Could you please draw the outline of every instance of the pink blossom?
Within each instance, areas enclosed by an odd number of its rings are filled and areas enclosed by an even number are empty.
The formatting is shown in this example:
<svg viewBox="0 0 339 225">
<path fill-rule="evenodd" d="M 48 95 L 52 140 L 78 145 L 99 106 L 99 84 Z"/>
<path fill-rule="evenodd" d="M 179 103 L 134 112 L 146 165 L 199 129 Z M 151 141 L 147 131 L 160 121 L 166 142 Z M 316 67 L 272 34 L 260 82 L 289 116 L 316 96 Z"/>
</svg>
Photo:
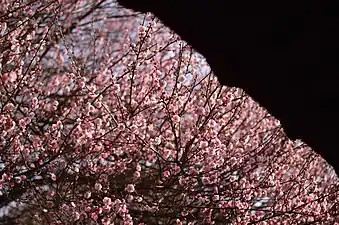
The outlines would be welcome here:
<svg viewBox="0 0 339 225">
<path fill-rule="evenodd" d="M 57 179 L 55 174 L 53 173 L 51 173 L 50 176 L 53 181 L 57 181 L 55 180 Z"/>
<path fill-rule="evenodd" d="M 22 181 L 26 181 L 27 179 L 28 178 L 24 175 L 21 176 Z"/>
<path fill-rule="evenodd" d="M 200 144 L 200 148 L 204 148 L 203 149 L 208 147 L 208 142 L 206 141 L 201 141 Z"/>
<path fill-rule="evenodd" d="M 109 154 L 106 152 L 102 153 L 101 155 L 104 159 L 108 158 Z"/>
<path fill-rule="evenodd" d="M 215 120 L 211 119 L 212 120 L 209 120 L 208 124 L 210 127 L 214 127 L 216 124 Z"/>
<path fill-rule="evenodd" d="M 118 124 L 118 129 L 121 131 L 125 129 L 125 125 L 123 123 L 119 123 L 121 124 Z"/>
<path fill-rule="evenodd" d="M 183 211 L 182 210 L 181 215 L 185 217 L 186 215 L 187 217 L 188 213 L 187 211 Z"/>
<path fill-rule="evenodd" d="M 5 181 L 9 180 L 9 178 L 7 174 L 5 173 L 3 173 L 2 176 L 2 180 L 6 180 Z"/>
<path fill-rule="evenodd" d="M 189 170 L 189 174 L 192 175 L 198 175 L 199 173 L 200 172 L 196 169 L 192 167 L 190 167 Z"/>
<path fill-rule="evenodd" d="M 136 171 L 139 171 L 140 173 L 141 169 L 141 168 L 140 164 L 137 164 L 136 167 Z"/>
<path fill-rule="evenodd" d="M 119 210 L 118 211 L 123 214 L 128 212 L 127 205 L 126 204 L 122 204 L 119 208 Z"/>
<path fill-rule="evenodd" d="M 174 115 L 172 118 L 173 122 L 178 123 L 180 122 L 180 117 L 178 115 Z"/>
<path fill-rule="evenodd" d="M 96 5 L 95 1 L 61 1 L 57 4 L 49 4 L 50 0 L 33 2 L 29 7 L 16 7 L 8 0 L 0 8 L 11 22 L 6 29 L 12 31 L 2 41 L 6 48 L 3 56 L 8 65 L 0 65 L 4 73 L 0 77 L 0 96 L 3 109 L 0 116 L 0 139 L 1 163 L 0 196 L 14 188 L 25 190 L 25 195 L 17 198 L 17 202 L 33 199 L 36 204 L 46 208 L 34 210 L 40 224 L 54 223 L 63 223 L 59 218 L 78 220 L 78 224 L 88 224 L 93 219 L 102 224 L 163 223 L 175 223 L 178 215 L 178 224 L 217 224 L 224 220 L 231 224 L 247 224 L 256 223 L 281 224 L 308 223 L 318 221 L 331 225 L 336 219 L 336 209 L 332 206 L 338 203 L 336 187 L 339 181 L 328 164 L 306 146 L 288 139 L 281 129 L 279 121 L 272 117 L 253 100 L 239 89 L 222 86 L 216 79 L 204 58 L 188 46 L 175 34 L 161 24 L 157 26 L 151 15 L 132 16 L 129 10 L 119 9 L 117 19 L 110 9 L 116 5 L 108 1 L 92 12 L 87 6 Z M 254 214 L 256 203 L 265 201 L 265 212 Z M 54 29 L 48 21 L 55 16 L 62 26 Z M 29 12 L 37 18 L 28 18 L 24 26 L 17 26 Z M 29 185 L 33 182 L 48 184 L 49 190 L 40 185 Z M 78 18 L 88 13 L 87 17 L 79 23 Z M 142 211 L 148 211 L 153 217 L 146 217 Z M 230 207 L 239 208 L 230 214 Z M 32 174 L 29 178 L 19 174 Z M 32 66 L 25 65 L 33 59 Z M 185 77 L 189 71 L 192 78 Z M 121 18 L 126 12 L 130 16 Z M 71 27 L 73 32 L 66 32 Z M 38 59 L 45 52 L 45 56 Z"/>
<path fill-rule="evenodd" d="M 111 219 L 107 217 L 106 217 L 101 220 L 101 221 L 103 225 L 111 225 L 112 223 L 111 224 Z"/>
<path fill-rule="evenodd" d="M 9 81 L 12 83 L 14 83 L 17 79 L 18 78 L 17 73 L 16 73 L 13 71 L 9 73 Z"/>
<path fill-rule="evenodd" d="M 96 212 L 92 212 L 94 213 L 91 213 L 91 218 L 95 221 L 97 221 L 98 217 L 98 214 Z"/>
<path fill-rule="evenodd" d="M 130 128 L 131 132 L 135 133 L 139 132 L 136 130 L 139 128 L 135 125 L 132 125 Z"/>
<path fill-rule="evenodd" d="M 201 178 L 203 185 L 207 185 L 210 184 L 210 179 L 207 177 L 202 177 L 202 180 Z"/>
<path fill-rule="evenodd" d="M 104 213 L 109 213 L 111 210 L 111 205 L 106 205 L 102 208 L 103 212 Z"/>
<path fill-rule="evenodd" d="M 174 169 L 174 173 L 176 174 L 180 172 L 181 170 L 182 169 L 178 166 L 175 166 Z"/>
<path fill-rule="evenodd" d="M 206 113 L 206 111 L 204 107 L 200 107 L 196 109 L 196 113 L 199 115 L 205 115 Z"/>
<path fill-rule="evenodd" d="M 127 197 L 127 201 L 130 202 L 132 202 L 134 200 L 134 196 L 132 195 L 128 195 Z"/>
<path fill-rule="evenodd" d="M 111 198 L 107 197 L 104 197 L 103 202 L 105 205 L 110 205 L 111 203 Z"/>
<path fill-rule="evenodd" d="M 134 174 L 135 179 L 136 178 L 140 178 L 141 175 L 139 171 L 135 171 Z"/>
<path fill-rule="evenodd" d="M 161 77 L 162 76 L 162 72 L 158 70 L 156 70 L 155 73 L 157 77 Z"/>
<path fill-rule="evenodd" d="M 21 183 L 21 178 L 19 177 L 15 177 L 14 179 L 16 183 Z"/>
<path fill-rule="evenodd" d="M 5 111 L 9 111 L 9 112 L 13 111 L 16 107 L 15 108 L 14 104 L 10 103 L 8 103 L 4 108 Z"/>
<path fill-rule="evenodd" d="M 91 197 L 91 192 L 89 191 L 85 193 L 84 196 L 87 200 L 88 199 Z"/>
<path fill-rule="evenodd" d="M 2 75 L 1 80 L 5 83 L 7 83 L 9 80 L 9 75 L 10 74 L 6 73 Z"/>
<path fill-rule="evenodd" d="M 75 212 L 74 215 L 74 220 L 76 221 L 80 219 L 80 213 L 79 212 Z"/>
<path fill-rule="evenodd" d="M 184 82 L 186 79 L 187 78 L 183 75 L 179 77 L 178 80 L 180 83 Z"/>
<path fill-rule="evenodd" d="M 180 177 L 179 180 L 179 184 L 182 186 L 186 185 L 186 180 L 184 178 Z"/>
<path fill-rule="evenodd" d="M 219 197 L 220 199 L 219 195 L 213 195 L 212 200 L 215 201 L 219 201 Z"/>
<path fill-rule="evenodd" d="M 142 33 L 144 33 L 145 32 L 147 28 L 143 26 L 140 26 L 139 28 L 139 32 Z"/>
<path fill-rule="evenodd" d="M 126 191 L 130 193 L 134 192 L 135 190 L 135 188 L 133 184 L 128 184 L 126 187 Z"/>
<path fill-rule="evenodd" d="M 48 204 L 46 205 L 48 208 L 52 208 L 54 205 L 53 201 L 47 201 L 46 203 Z"/>
<path fill-rule="evenodd" d="M 95 184 L 94 188 L 95 186 L 95 190 L 100 191 L 101 191 L 102 187 L 103 186 L 99 183 L 95 183 Z"/>
<path fill-rule="evenodd" d="M 56 194 L 54 190 L 52 190 L 48 192 L 48 195 L 52 197 L 56 195 L 54 194 Z"/>
<path fill-rule="evenodd" d="M 166 179 L 167 178 L 170 176 L 170 172 L 168 170 L 164 172 L 163 175 Z"/>
</svg>

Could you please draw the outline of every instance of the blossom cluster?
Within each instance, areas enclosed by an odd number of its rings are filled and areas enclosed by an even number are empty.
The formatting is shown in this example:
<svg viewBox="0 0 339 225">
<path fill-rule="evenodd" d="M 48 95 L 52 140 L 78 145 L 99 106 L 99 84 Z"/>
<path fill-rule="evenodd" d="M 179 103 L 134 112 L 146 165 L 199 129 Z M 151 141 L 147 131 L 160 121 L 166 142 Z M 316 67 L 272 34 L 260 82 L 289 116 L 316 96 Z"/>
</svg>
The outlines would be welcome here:
<svg viewBox="0 0 339 225">
<path fill-rule="evenodd" d="M 0 200 L 2 208 L 14 201 L 21 205 L 10 212 L 7 219 L 22 221 L 28 218 L 36 224 L 150 224 L 264 224 L 333 223 L 339 220 L 337 190 L 338 179 L 329 165 L 302 142 L 289 140 L 281 127 L 280 123 L 241 89 L 220 85 L 204 58 L 151 15 L 143 15 L 119 8 L 114 1 L 75 0 L 61 1 L 46 0 L 42 1 L 8 1 L 0 7 L 5 19 L 0 28 Z"/>
</svg>

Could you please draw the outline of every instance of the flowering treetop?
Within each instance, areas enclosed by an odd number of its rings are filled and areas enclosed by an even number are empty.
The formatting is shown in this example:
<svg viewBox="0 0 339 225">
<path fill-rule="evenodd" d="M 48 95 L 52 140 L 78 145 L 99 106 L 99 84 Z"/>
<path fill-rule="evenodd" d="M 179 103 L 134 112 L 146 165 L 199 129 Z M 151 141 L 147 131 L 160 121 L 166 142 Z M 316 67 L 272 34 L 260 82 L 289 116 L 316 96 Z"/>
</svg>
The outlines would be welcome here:
<svg viewBox="0 0 339 225">
<path fill-rule="evenodd" d="M 0 150 L 1 154 L 0 185 L 0 205 L 6 208 L 12 201 L 17 204 L 8 214 L 1 217 L 4 221 L 15 216 L 16 221 L 32 220 L 34 224 L 143 224 L 238 224 L 259 223 L 264 224 L 330 221 L 338 221 L 336 189 L 337 179 L 329 165 L 302 142 L 293 142 L 287 138 L 278 121 L 269 114 L 240 89 L 221 86 L 203 58 L 177 36 L 151 15 L 140 15 L 119 8 L 114 1 L 46 1 L 22 2 L 13 5 L 10 1 L 2 6 L 3 16 L 1 44 L 0 111 Z"/>
</svg>

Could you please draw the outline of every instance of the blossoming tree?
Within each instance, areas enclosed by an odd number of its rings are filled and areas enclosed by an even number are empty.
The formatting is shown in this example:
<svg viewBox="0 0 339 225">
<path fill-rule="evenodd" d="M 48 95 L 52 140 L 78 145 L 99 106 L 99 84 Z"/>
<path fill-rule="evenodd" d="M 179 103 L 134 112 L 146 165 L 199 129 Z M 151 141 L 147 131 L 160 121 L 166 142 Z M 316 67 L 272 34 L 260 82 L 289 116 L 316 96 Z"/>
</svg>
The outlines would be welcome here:
<svg viewBox="0 0 339 225">
<path fill-rule="evenodd" d="M 202 57 L 151 15 L 141 15 L 119 8 L 114 1 L 75 0 L 61 1 L 46 0 L 42 1 L 4 1 L 1 6 L 0 105 L 0 188 L 1 220 L 13 224 L 228 224 L 332 224 L 338 221 L 337 178 L 329 165 L 302 142 L 288 140 L 278 122 L 240 89 L 221 86 Z"/>
</svg>

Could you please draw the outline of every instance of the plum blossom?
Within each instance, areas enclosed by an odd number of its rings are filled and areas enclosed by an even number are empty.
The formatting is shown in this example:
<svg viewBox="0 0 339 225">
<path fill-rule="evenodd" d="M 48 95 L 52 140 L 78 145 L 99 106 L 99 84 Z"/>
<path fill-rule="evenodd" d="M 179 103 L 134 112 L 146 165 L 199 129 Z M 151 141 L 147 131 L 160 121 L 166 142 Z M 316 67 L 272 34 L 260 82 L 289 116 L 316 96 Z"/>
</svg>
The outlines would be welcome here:
<svg viewBox="0 0 339 225">
<path fill-rule="evenodd" d="M 102 185 L 99 183 L 95 183 L 95 187 L 94 185 L 95 190 L 100 191 L 102 190 Z"/>
<path fill-rule="evenodd" d="M 88 199 L 91 197 L 91 192 L 89 191 L 85 193 L 84 196 L 87 200 Z"/>
<path fill-rule="evenodd" d="M 7 0 L 0 6 L 0 10 L 11 22 L 6 24 L 6 34 L 0 41 L 3 48 L 1 53 L 0 104 L 0 196 L 16 194 L 16 203 L 27 202 L 37 216 L 31 217 L 25 208 L 13 224 L 21 224 L 28 220 L 35 224 L 49 224 L 52 217 L 55 224 L 88 224 L 93 223 L 112 224 L 240 224 L 273 224 L 318 223 L 334 224 L 337 220 L 338 178 L 326 162 L 305 144 L 288 139 L 277 120 L 240 89 L 220 85 L 204 58 L 150 14 L 144 15 L 117 7 L 116 2 L 108 0 L 101 3 L 93 0 L 56 1 L 33 1 L 28 5 L 13 4 Z M 15 214 L 19 207 L 11 207 L 10 213 Z"/>
<path fill-rule="evenodd" d="M 91 212 L 91 218 L 95 221 L 97 221 L 98 217 L 98 213 L 97 212 L 93 212 L 92 214 Z"/>
<path fill-rule="evenodd" d="M 50 174 L 51 180 L 56 181 L 57 179 L 56 175 L 53 173 Z"/>
<path fill-rule="evenodd" d="M 172 117 L 173 121 L 173 122 L 178 123 L 180 122 L 180 117 L 181 116 L 175 115 Z"/>
<path fill-rule="evenodd" d="M 9 103 L 5 105 L 4 110 L 10 112 L 14 110 L 16 108 L 14 104 L 13 103 Z"/>
<path fill-rule="evenodd" d="M 135 188 L 133 184 L 128 184 L 126 187 L 126 191 L 130 193 L 134 192 L 135 190 Z"/>
<path fill-rule="evenodd" d="M 203 149 L 208 147 L 208 142 L 206 141 L 201 141 L 200 144 L 200 148 L 204 148 Z"/>
<path fill-rule="evenodd" d="M 210 184 L 210 178 L 208 177 L 202 177 L 202 180 L 201 178 L 203 185 L 207 185 Z"/>
<path fill-rule="evenodd" d="M 163 175 L 166 179 L 167 178 L 170 176 L 170 172 L 168 170 L 164 172 Z"/>
<path fill-rule="evenodd" d="M 107 197 L 104 197 L 103 202 L 105 205 L 110 205 L 111 203 L 111 198 Z"/>
<path fill-rule="evenodd" d="M 141 175 L 139 171 L 135 171 L 134 174 L 135 179 L 136 178 L 140 178 Z"/>
</svg>

